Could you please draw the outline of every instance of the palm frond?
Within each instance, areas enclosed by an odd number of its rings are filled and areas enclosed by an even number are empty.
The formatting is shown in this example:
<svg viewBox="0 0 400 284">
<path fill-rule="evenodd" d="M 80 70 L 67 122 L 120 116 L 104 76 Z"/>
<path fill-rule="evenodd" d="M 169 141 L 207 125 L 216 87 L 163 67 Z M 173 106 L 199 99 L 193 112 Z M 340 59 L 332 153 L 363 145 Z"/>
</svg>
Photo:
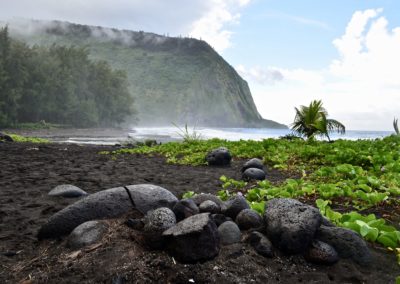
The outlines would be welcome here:
<svg viewBox="0 0 400 284">
<path fill-rule="evenodd" d="M 346 129 L 344 125 L 338 121 L 333 119 L 327 119 L 327 128 L 328 132 L 336 131 L 337 132 L 340 134 L 344 134 Z"/>
<path fill-rule="evenodd" d="M 393 126 L 396 133 L 396 135 L 400 135 L 399 129 L 398 126 L 398 119 L 396 118 L 394 118 L 393 122 Z"/>
</svg>

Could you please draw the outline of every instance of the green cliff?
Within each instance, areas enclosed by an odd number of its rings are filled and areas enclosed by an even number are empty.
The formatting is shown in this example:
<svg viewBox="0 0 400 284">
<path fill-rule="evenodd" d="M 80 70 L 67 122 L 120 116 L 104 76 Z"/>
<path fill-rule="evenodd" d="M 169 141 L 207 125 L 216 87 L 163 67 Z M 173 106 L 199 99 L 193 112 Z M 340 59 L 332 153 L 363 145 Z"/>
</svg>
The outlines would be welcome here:
<svg viewBox="0 0 400 284">
<path fill-rule="evenodd" d="M 150 33 L 128 31 L 74 24 L 63 22 L 26 21 L 16 24 L 10 23 L 10 31 L 13 36 L 30 44 L 51 45 L 51 44 L 84 46 L 89 49 L 91 57 L 96 60 L 105 60 L 114 68 L 126 70 L 130 86 L 130 91 L 134 98 L 140 125 L 146 126 L 153 125 L 171 125 L 171 123 L 220 127 L 253 127 L 286 128 L 286 126 L 270 120 L 262 119 L 256 108 L 247 83 L 238 74 L 227 62 L 204 41 L 188 38 L 167 37 Z"/>
</svg>

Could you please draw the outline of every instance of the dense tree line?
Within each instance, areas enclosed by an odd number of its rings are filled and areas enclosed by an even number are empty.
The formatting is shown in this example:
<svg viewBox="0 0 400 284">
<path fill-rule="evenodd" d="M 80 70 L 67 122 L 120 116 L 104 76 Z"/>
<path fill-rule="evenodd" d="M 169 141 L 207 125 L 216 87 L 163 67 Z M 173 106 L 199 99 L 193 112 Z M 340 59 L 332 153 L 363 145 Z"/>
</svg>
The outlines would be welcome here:
<svg viewBox="0 0 400 284">
<path fill-rule="evenodd" d="M 55 45 L 48 47 L 35 46 L 30 47 L 23 43 L 10 38 L 7 27 L 0 29 L 0 127 L 14 126 L 19 123 L 44 121 L 59 124 L 64 124 L 79 127 L 110 126 L 123 122 L 126 116 L 134 114 L 132 107 L 133 99 L 129 93 L 126 72 L 112 69 L 107 63 L 102 61 L 96 62 L 90 60 L 88 51 L 83 48 L 60 46 Z"/>
</svg>

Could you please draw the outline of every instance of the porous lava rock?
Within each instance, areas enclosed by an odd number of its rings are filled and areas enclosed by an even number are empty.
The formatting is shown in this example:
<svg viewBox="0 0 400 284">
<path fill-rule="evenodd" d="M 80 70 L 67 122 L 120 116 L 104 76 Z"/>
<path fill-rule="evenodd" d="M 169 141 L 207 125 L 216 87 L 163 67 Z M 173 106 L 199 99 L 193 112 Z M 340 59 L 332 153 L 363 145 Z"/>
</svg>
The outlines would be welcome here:
<svg viewBox="0 0 400 284">
<path fill-rule="evenodd" d="M 235 220 L 241 230 L 247 230 L 253 228 L 258 228 L 262 226 L 263 224 L 263 220 L 261 216 L 255 211 L 251 209 L 244 209 L 237 215 L 236 220 Z"/>
<path fill-rule="evenodd" d="M 56 238 L 68 234 L 76 227 L 84 222 L 93 220 L 114 218 L 126 213 L 134 209 L 139 211 L 145 214 L 149 211 L 161 207 L 165 207 L 172 208 L 178 200 L 170 191 L 158 186 L 148 184 L 129 185 L 126 188 L 122 187 L 114 188 L 98 192 L 90 195 L 70 205 L 51 216 L 47 222 L 40 229 L 38 235 L 38 239 L 51 238 Z"/>
<path fill-rule="evenodd" d="M 246 170 L 250 168 L 255 168 L 259 169 L 264 170 L 263 160 L 256 158 L 254 158 L 249 160 L 242 166 L 241 171 L 242 173 Z"/>
<path fill-rule="evenodd" d="M 319 264 L 323 264 L 330 265 L 336 263 L 339 259 L 338 253 L 336 251 L 333 247 L 326 243 L 316 240 L 314 240 L 304 255 L 305 259 L 310 262 Z"/>
<path fill-rule="evenodd" d="M 209 152 L 206 156 L 206 160 L 209 166 L 225 166 L 230 165 L 231 160 L 232 158 L 230 153 L 228 149 L 224 147 L 220 147 Z"/>
<path fill-rule="evenodd" d="M 89 221 L 80 225 L 74 229 L 68 237 L 67 242 L 67 246 L 73 249 L 77 249 L 94 244 L 100 241 L 107 230 L 109 226 L 103 221 Z"/>
<path fill-rule="evenodd" d="M 152 248 L 161 248 L 163 244 L 163 240 L 162 233 L 176 224 L 176 218 L 174 213 L 170 208 L 162 207 L 148 212 L 144 220 L 145 225 L 143 230 L 145 237 L 145 241 L 148 246 Z"/>
<path fill-rule="evenodd" d="M 191 199 L 182 199 L 177 202 L 173 208 L 173 212 L 175 213 L 177 221 L 180 221 L 186 218 L 199 213 L 199 209 L 195 202 Z"/>
<path fill-rule="evenodd" d="M 249 209 L 250 207 L 245 198 L 241 195 L 235 195 L 229 199 L 224 203 L 225 207 L 222 213 L 231 218 L 235 220 L 237 215 L 243 210 L 245 209 Z"/>
<path fill-rule="evenodd" d="M 212 214 L 217 214 L 221 212 L 221 209 L 219 205 L 214 202 L 210 200 L 205 200 L 207 201 L 202 202 L 199 207 L 200 212 L 208 212 Z"/>
<path fill-rule="evenodd" d="M 345 228 L 337 227 L 322 226 L 318 229 L 316 237 L 317 239 L 330 245 L 335 249 L 341 258 L 349 258 L 361 265 L 366 266 L 370 264 L 371 260 L 371 253 L 367 245 L 363 239 L 355 232 Z"/>
<path fill-rule="evenodd" d="M 241 232 L 237 224 L 231 221 L 228 221 L 223 223 L 218 227 L 218 231 L 220 239 L 221 244 L 226 245 L 227 245 L 240 242 L 241 238 Z"/>
<path fill-rule="evenodd" d="M 49 196 L 58 197 L 74 198 L 77 197 L 86 196 L 87 194 L 88 193 L 78 187 L 68 184 L 61 184 L 63 185 L 59 185 L 52 189 L 48 194 Z"/>
<path fill-rule="evenodd" d="M 220 247 L 219 242 L 219 236 L 216 224 L 210 219 L 210 213 L 201 213 L 187 218 L 181 221 L 163 233 L 169 253 L 179 261 L 185 263 L 192 263 L 204 261 L 212 259 L 218 255 Z"/>
<path fill-rule="evenodd" d="M 259 232 L 255 231 L 253 232 L 252 232 L 248 235 L 247 240 L 257 253 L 265 257 L 271 257 L 274 255 L 273 250 L 273 246 L 271 242 L 266 236 Z"/>
<path fill-rule="evenodd" d="M 264 218 L 267 236 L 276 247 L 286 253 L 292 254 L 303 253 L 310 245 L 314 238 L 316 232 L 322 221 L 322 217 L 318 209 L 300 202 L 296 200 L 287 198 L 277 198 L 267 202 Z"/>
<path fill-rule="evenodd" d="M 266 174 L 263 170 L 256 168 L 249 168 L 245 170 L 242 175 L 242 179 L 245 180 L 249 181 L 252 180 L 264 180 L 266 176 Z"/>
</svg>

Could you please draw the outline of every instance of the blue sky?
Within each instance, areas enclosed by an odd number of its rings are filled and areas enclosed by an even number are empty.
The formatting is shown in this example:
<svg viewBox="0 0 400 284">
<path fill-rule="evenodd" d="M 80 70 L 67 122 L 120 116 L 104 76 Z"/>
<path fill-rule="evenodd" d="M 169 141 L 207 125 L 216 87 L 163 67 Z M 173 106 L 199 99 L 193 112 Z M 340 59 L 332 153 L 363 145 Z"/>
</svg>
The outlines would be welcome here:
<svg viewBox="0 0 400 284">
<path fill-rule="evenodd" d="M 280 66 L 284 68 L 302 67 L 307 68 L 323 68 L 338 54 L 331 41 L 343 34 L 347 25 L 355 11 L 380 8 L 384 8 L 384 14 L 389 22 L 389 27 L 400 26 L 400 1 L 392 0 L 381 1 L 361 0 L 337 0 L 333 1 L 315 0 L 256 0 L 251 2 L 241 11 L 240 24 L 232 26 L 233 33 L 231 41 L 233 46 L 223 52 L 225 58 L 234 65 L 243 62 L 241 58 L 246 57 L 246 62 L 253 65 L 262 64 Z"/>
<path fill-rule="evenodd" d="M 322 99 L 330 115 L 344 123 L 348 129 L 375 130 L 391 130 L 393 117 L 400 117 L 400 39 L 400 1 L 396 0 L 221 0 L 88 0 L 67 0 L 63 1 L 45 0 L 0 0 L 0 20 L 10 22 L 19 17 L 32 19 L 63 20 L 78 23 L 152 32 L 174 36 L 189 36 L 206 40 L 231 64 L 248 83 L 259 111 L 263 117 L 290 124 L 294 117 L 294 107 L 307 104 L 314 99 Z"/>
</svg>

